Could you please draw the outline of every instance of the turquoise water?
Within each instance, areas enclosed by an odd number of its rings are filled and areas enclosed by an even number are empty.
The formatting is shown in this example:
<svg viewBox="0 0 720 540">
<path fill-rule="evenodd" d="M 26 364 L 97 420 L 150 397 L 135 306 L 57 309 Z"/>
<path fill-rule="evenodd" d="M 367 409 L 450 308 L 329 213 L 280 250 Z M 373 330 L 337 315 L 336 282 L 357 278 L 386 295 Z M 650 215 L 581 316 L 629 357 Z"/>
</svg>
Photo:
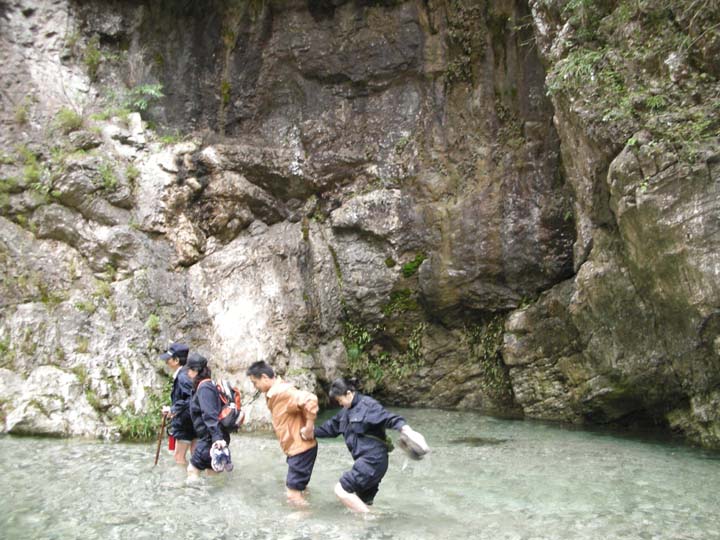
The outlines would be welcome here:
<svg viewBox="0 0 720 540">
<path fill-rule="evenodd" d="M 585 539 L 720 539 L 720 455 L 666 442 L 578 430 L 540 423 L 500 420 L 472 413 L 393 409 L 404 415 L 412 426 L 425 435 L 434 452 L 423 462 L 408 461 L 398 449 L 391 454 L 390 466 L 370 517 L 355 516 L 343 508 L 331 492 L 340 474 L 352 464 L 341 438 L 322 441 L 309 491 L 310 507 L 302 511 L 288 507 L 284 498 L 285 460 L 271 434 L 238 434 L 231 443 L 235 471 L 187 485 L 184 470 L 173 464 L 171 455 L 163 448 L 158 467 L 152 467 L 155 445 L 117 444 L 87 441 L 0 437 L 0 471 L 2 475 L 2 503 L 0 507 L 0 538 L 7 539 L 301 539 L 422 539 L 475 538 L 492 540 Z"/>
</svg>

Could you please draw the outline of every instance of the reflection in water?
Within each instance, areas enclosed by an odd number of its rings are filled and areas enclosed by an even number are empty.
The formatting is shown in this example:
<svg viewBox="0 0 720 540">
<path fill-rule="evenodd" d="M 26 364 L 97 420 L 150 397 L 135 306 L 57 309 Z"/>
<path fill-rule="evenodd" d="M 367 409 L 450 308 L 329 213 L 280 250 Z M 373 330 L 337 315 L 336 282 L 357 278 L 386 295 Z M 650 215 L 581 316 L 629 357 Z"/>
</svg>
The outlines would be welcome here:
<svg viewBox="0 0 720 540">
<path fill-rule="evenodd" d="M 412 426 L 425 435 L 434 451 L 423 461 L 410 461 L 398 450 L 390 455 L 390 466 L 370 517 L 353 516 L 336 501 L 331 491 L 340 474 L 353 464 L 341 438 L 322 441 L 309 491 L 310 508 L 297 511 L 284 503 L 285 458 L 271 434 L 239 434 L 231 443 L 235 471 L 187 485 L 184 470 L 174 465 L 171 456 L 163 451 L 158 467 L 153 467 L 154 445 L 115 444 L 87 441 L 0 437 L 0 467 L 4 495 L 0 510 L 0 537 L 4 539 L 207 539 L 356 539 L 360 540 L 477 538 L 486 539 L 720 539 L 720 518 L 717 504 L 720 487 L 720 464 L 717 455 L 665 442 L 616 437 L 605 433 L 570 430 L 546 424 L 500 420 L 471 413 L 424 410 L 401 410 Z"/>
<path fill-rule="evenodd" d="M 461 437 L 449 441 L 449 444 L 455 444 L 471 446 L 476 447 L 481 446 L 502 444 L 508 441 L 505 439 L 501 439 L 485 437 Z"/>
</svg>

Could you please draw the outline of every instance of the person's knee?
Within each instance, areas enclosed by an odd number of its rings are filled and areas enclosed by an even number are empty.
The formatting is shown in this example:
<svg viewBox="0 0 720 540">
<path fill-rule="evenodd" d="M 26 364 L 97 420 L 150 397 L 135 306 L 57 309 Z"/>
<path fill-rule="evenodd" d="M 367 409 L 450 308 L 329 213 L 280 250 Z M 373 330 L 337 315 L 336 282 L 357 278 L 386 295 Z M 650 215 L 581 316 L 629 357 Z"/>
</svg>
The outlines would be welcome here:
<svg viewBox="0 0 720 540">
<path fill-rule="evenodd" d="M 191 463 L 189 463 L 187 467 L 187 471 L 188 475 L 197 476 L 199 476 L 200 472 L 201 471 L 197 468 Z"/>
</svg>

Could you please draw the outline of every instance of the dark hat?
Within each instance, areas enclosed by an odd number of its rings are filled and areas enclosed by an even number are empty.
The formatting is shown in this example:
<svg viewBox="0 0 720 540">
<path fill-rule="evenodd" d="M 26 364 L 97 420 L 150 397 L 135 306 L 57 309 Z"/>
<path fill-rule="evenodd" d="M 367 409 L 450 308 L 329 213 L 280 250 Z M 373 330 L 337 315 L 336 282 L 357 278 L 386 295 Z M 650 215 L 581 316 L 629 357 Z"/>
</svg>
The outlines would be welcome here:
<svg viewBox="0 0 720 540">
<path fill-rule="evenodd" d="M 193 353 L 189 355 L 186 365 L 190 369 L 192 369 L 196 371 L 200 371 L 207 366 L 207 359 L 201 355 L 197 353 Z"/>
<path fill-rule="evenodd" d="M 174 342 L 169 346 L 167 350 L 160 355 L 160 359 L 166 361 L 171 358 L 187 358 L 189 351 L 189 347 L 183 343 Z"/>
</svg>

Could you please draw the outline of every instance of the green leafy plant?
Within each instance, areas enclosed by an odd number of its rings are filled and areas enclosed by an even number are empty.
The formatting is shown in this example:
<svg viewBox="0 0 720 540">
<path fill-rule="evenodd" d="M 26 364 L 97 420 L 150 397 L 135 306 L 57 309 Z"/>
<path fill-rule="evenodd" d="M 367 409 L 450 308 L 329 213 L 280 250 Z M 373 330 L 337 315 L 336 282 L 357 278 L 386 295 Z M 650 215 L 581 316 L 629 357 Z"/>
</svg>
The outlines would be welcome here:
<svg viewBox="0 0 720 540">
<path fill-rule="evenodd" d="M 128 109 L 136 111 L 145 111 L 151 103 L 159 100 L 165 96 L 162 91 L 163 85 L 159 83 L 157 84 L 144 84 L 135 86 L 129 90 L 127 99 L 125 105 Z"/>
<path fill-rule="evenodd" d="M 415 274 L 422 263 L 427 257 L 425 253 L 418 253 L 415 258 L 411 261 L 403 265 L 402 266 L 401 270 L 404 277 L 408 278 Z"/>
<path fill-rule="evenodd" d="M 39 162 L 36 154 L 23 145 L 23 146 L 18 147 L 18 152 L 24 164 L 23 171 L 24 179 L 26 184 L 31 185 L 40 182 L 43 174 L 43 169 Z"/>
<path fill-rule="evenodd" d="M 171 144 L 175 144 L 182 141 L 182 136 L 178 132 L 174 132 L 176 133 L 167 134 L 160 136 L 159 139 L 161 143 L 170 145 Z"/>
<path fill-rule="evenodd" d="M 78 336 L 76 340 L 76 345 L 75 352 L 83 354 L 88 352 L 89 348 L 89 338 L 82 336 Z"/>
<path fill-rule="evenodd" d="M 96 81 L 98 77 L 98 70 L 103 58 L 100 48 L 100 39 L 98 35 L 94 35 L 88 42 L 83 54 L 83 63 L 85 64 L 88 76 L 91 81 Z"/>
<path fill-rule="evenodd" d="M 126 167 L 125 174 L 128 181 L 132 184 L 136 182 L 140 175 L 140 171 L 135 165 L 131 164 Z"/>
<path fill-rule="evenodd" d="M 88 403 L 91 407 L 97 411 L 100 411 L 104 409 L 100 400 L 95 391 L 88 387 L 85 391 L 85 396 Z"/>
<path fill-rule="evenodd" d="M 72 55 L 73 54 L 81 36 L 80 32 L 78 30 L 74 30 L 74 31 L 66 33 L 64 37 L 64 45 Z"/>
<path fill-rule="evenodd" d="M 19 125 L 23 125 L 27 123 L 29 112 L 29 106 L 27 101 L 24 100 L 16 105 L 14 114 L 15 122 Z"/>
<path fill-rule="evenodd" d="M 560 92 L 571 92 L 581 84 L 585 84 L 589 80 L 595 80 L 597 76 L 602 70 L 602 62 L 607 52 L 603 49 L 596 50 L 590 49 L 578 49 L 573 51 L 566 57 L 557 63 L 549 77 L 548 92 L 552 94 Z"/>
<path fill-rule="evenodd" d="M 661 95 L 654 95 L 648 96 L 645 100 L 645 104 L 650 110 L 657 111 L 667 108 L 667 100 Z"/>
<path fill-rule="evenodd" d="M 58 112 L 55 117 L 55 122 L 58 128 L 65 134 L 67 134 L 80 129 L 83 125 L 83 116 L 71 109 L 63 106 Z"/>
<path fill-rule="evenodd" d="M 149 316 L 145 324 L 145 326 L 150 332 L 154 334 L 160 332 L 160 319 L 158 315 L 153 313 L 149 315 Z"/>
<path fill-rule="evenodd" d="M 228 80 L 223 80 L 221 83 L 221 96 L 223 105 L 227 106 L 230 102 L 231 96 L 231 86 Z"/>
<path fill-rule="evenodd" d="M 470 353 L 470 359 L 479 366 L 482 374 L 481 385 L 494 398 L 500 401 L 512 401 L 512 391 L 506 369 L 502 359 L 501 351 L 503 342 L 504 320 L 503 315 L 497 315 L 477 324 L 465 328 L 465 334 Z"/>
<path fill-rule="evenodd" d="M 72 367 L 70 371 L 71 371 L 75 374 L 77 379 L 81 386 L 85 387 L 88 381 L 88 371 L 85 365 L 77 365 Z"/>
<path fill-rule="evenodd" d="M 22 189 L 19 185 L 17 179 L 11 177 L 9 178 L 0 178 L 0 193 L 12 193 L 22 191 Z"/>
<path fill-rule="evenodd" d="M 105 272 L 104 272 L 106 280 L 112 282 L 113 280 L 114 282 L 117 277 L 118 270 L 111 263 L 107 263 L 105 266 Z"/>
<path fill-rule="evenodd" d="M 110 321 L 115 322 L 117 319 L 117 306 L 115 302 L 111 299 L 109 299 L 107 304 L 108 314 Z"/>
<path fill-rule="evenodd" d="M 59 291 L 51 290 L 48 286 L 41 282 L 42 283 L 38 283 L 38 288 L 40 296 L 40 301 L 51 310 L 66 300 L 67 300 L 67 293 L 63 291 Z"/>
<path fill-rule="evenodd" d="M 110 284 L 106 281 L 100 280 L 95 280 L 95 292 L 93 293 L 93 297 L 98 298 L 102 298 L 107 299 L 111 297 L 112 293 L 112 289 Z"/>
<path fill-rule="evenodd" d="M 402 289 L 391 293 L 389 302 L 383 307 L 383 313 L 387 316 L 403 313 L 407 311 L 415 311 L 419 309 L 419 306 L 412 291 L 409 289 Z"/>
<path fill-rule="evenodd" d="M 343 325 L 344 332 L 342 340 L 345 346 L 348 357 L 351 362 L 358 359 L 365 349 L 374 339 L 373 334 L 380 328 L 376 327 L 370 331 L 360 324 L 349 321 L 345 321 Z"/>
<path fill-rule="evenodd" d="M 387 377 L 398 379 L 404 377 L 419 366 L 422 362 L 422 338 L 426 329 L 426 323 L 422 322 L 417 324 L 410 333 L 407 339 L 407 346 L 402 350 L 394 353 L 381 348 L 380 344 L 385 328 L 380 325 L 367 328 L 360 324 L 348 321 L 344 322 L 343 342 L 348 356 L 348 367 L 351 373 L 372 384 L 379 384 Z"/>
<path fill-rule="evenodd" d="M 462 0 L 451 0 L 448 12 L 448 50 L 450 58 L 445 73 L 445 81 L 447 85 L 457 82 L 472 82 L 474 61 L 482 55 L 485 49 L 486 33 L 477 30 L 482 27 L 483 18 L 483 7 L 479 4 Z"/>
<path fill-rule="evenodd" d="M 115 419 L 115 423 L 122 438 L 126 440 L 143 441 L 153 440 L 157 435 L 161 425 L 162 419 L 162 406 L 170 403 L 170 394 L 172 390 L 172 381 L 168 380 L 164 385 L 159 393 L 150 393 L 148 399 L 146 407 L 144 411 L 125 411 Z"/>
<path fill-rule="evenodd" d="M 120 380 L 124 388 L 129 392 L 131 388 L 132 384 L 131 378 L 130 377 L 127 371 L 124 366 L 120 366 Z"/>
<path fill-rule="evenodd" d="M 113 168 L 111 164 L 107 163 L 104 163 L 99 166 L 99 171 L 101 176 L 103 188 L 107 190 L 113 190 L 117 185 L 118 180 L 116 176 Z"/>
<path fill-rule="evenodd" d="M 79 301 L 74 303 L 74 307 L 78 310 L 89 314 L 93 314 L 97 308 L 93 302 L 89 301 Z"/>
<path fill-rule="evenodd" d="M 403 136 L 396 142 L 395 147 L 395 153 L 398 154 L 402 154 L 403 151 L 410 141 L 409 137 L 405 136 Z"/>
</svg>

